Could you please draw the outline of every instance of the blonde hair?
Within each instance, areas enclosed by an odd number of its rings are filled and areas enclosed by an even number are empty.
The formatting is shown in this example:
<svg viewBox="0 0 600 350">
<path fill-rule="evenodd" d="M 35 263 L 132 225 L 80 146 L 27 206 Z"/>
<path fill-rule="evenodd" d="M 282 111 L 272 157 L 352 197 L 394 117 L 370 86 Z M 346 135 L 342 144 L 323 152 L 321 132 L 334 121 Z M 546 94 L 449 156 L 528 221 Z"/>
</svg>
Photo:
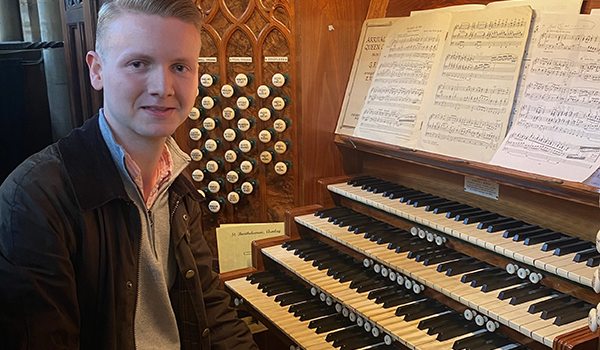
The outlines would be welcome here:
<svg viewBox="0 0 600 350">
<path fill-rule="evenodd" d="M 100 55 L 108 26 L 122 15 L 128 13 L 132 13 L 154 15 L 158 15 L 166 18 L 171 17 L 179 19 L 187 23 L 194 25 L 200 34 L 203 21 L 203 15 L 199 7 L 195 4 L 193 0 L 115 0 L 103 4 L 98 14 L 98 19 L 96 33 L 96 40 L 95 49 Z"/>
</svg>

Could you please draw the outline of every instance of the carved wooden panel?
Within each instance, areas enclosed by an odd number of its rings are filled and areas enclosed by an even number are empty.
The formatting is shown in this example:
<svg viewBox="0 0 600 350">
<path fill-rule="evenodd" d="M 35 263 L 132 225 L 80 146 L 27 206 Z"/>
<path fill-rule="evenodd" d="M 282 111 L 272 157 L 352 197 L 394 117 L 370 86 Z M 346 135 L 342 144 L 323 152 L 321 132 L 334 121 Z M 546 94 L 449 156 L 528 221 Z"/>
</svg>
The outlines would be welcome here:
<svg viewBox="0 0 600 350">
<path fill-rule="evenodd" d="M 295 206 L 297 173 L 297 142 L 296 89 L 294 33 L 294 10 L 290 0 L 198 0 L 197 3 L 206 16 L 201 35 L 202 45 L 199 60 L 199 79 L 206 84 L 205 74 L 212 75 L 213 85 L 200 84 L 196 105 L 200 115 L 196 120 L 190 118 L 177 130 L 175 138 L 185 152 L 202 152 L 202 159 L 192 162 L 188 171 L 195 180 L 196 187 L 206 193 L 205 218 L 203 222 L 205 234 L 214 255 L 217 256 L 215 230 L 218 224 L 229 223 L 277 222 L 283 221 L 285 211 Z M 243 194 L 242 183 L 251 182 L 256 185 L 252 194 Z M 223 85 L 230 85 L 234 91 L 233 97 L 221 92 Z M 278 87 L 273 81 L 275 74 L 281 74 L 285 84 Z M 213 151 L 206 150 L 207 140 L 215 140 L 218 147 Z M 201 132 L 201 137 L 194 141 L 190 136 L 190 131 L 195 128 Z M 270 96 L 263 98 L 258 95 L 257 90 L 262 84 Z M 261 161 L 262 152 L 268 152 L 272 159 L 268 164 Z M 240 141 L 250 141 L 251 150 L 240 146 Z M 233 194 L 236 190 L 241 197 L 236 205 Z M 276 167 L 280 170 L 287 167 L 288 171 L 284 174 L 277 174 Z M 244 74 L 248 79 L 247 84 L 239 80 Z M 237 152 L 235 161 L 231 159 L 231 151 Z M 214 181 L 220 182 L 220 189 L 215 190 Z M 233 171 L 239 179 L 233 183 Z M 215 213 L 210 210 L 218 206 L 220 210 Z M 209 106 L 207 99 L 214 103 L 213 108 Z M 225 137 L 226 131 L 235 137 Z M 211 168 L 216 162 L 218 169 Z M 286 106 L 280 109 L 282 101 Z M 249 100 L 248 108 L 244 103 Z"/>
</svg>

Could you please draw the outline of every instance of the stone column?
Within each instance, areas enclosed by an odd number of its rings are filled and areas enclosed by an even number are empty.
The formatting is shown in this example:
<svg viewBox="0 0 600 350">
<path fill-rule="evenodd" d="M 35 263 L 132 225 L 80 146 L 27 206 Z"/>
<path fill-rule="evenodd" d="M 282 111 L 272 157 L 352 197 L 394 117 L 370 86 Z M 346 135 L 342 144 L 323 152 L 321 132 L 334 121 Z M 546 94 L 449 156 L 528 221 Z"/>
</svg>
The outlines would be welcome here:
<svg viewBox="0 0 600 350">
<path fill-rule="evenodd" d="M 19 0 L 0 0 L 0 42 L 5 41 L 23 41 L 23 36 L 21 26 L 19 6 Z"/>
<path fill-rule="evenodd" d="M 72 128 L 70 112 L 70 102 L 67 81 L 65 57 L 64 48 L 44 50 L 44 64 L 53 135 L 54 140 L 66 135 L 70 132 Z M 63 40 L 62 25 L 59 1 L 63 0 L 37 0 L 37 5 L 40 23 L 41 41 L 59 41 Z"/>
</svg>

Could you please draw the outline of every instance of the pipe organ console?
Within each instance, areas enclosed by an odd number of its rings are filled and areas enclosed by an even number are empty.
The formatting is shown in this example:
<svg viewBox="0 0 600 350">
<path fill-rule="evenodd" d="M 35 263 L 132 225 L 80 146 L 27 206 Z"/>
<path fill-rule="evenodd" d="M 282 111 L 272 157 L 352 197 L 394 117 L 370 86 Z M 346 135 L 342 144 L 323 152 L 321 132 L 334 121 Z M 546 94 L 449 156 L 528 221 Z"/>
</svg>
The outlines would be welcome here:
<svg viewBox="0 0 600 350">
<path fill-rule="evenodd" d="M 526 212 L 521 216 L 499 209 L 512 200 L 492 206 L 484 205 L 490 199 L 476 200 L 477 195 L 458 194 L 452 197 L 452 177 L 462 175 L 446 173 L 445 187 L 436 192 L 420 184 L 432 182 L 432 178 L 412 178 L 425 164 L 404 164 L 405 182 L 367 175 L 322 180 L 321 204 L 288 211 L 286 224 L 289 237 L 255 242 L 255 267 L 242 272 L 249 275 L 225 282 L 237 305 L 250 309 L 262 320 L 289 338 L 292 348 L 311 349 L 548 349 L 597 349 L 597 335 L 590 330 L 598 327 L 595 312 L 600 285 L 597 278 L 600 255 L 595 244 L 583 234 L 561 231 L 552 224 L 530 219 Z M 562 203 L 576 208 L 546 207 L 542 204 L 528 211 L 540 210 L 540 217 L 567 214 L 580 209 L 574 198 L 562 198 Z M 500 185 L 499 203 L 514 184 Z M 538 193 L 553 204 L 558 194 Z M 379 159 L 375 162 L 404 163 L 405 159 Z M 372 154 L 364 160 L 370 162 L 380 156 Z M 533 195 L 532 190 L 524 188 L 517 191 Z M 531 200 L 524 197 L 520 200 L 528 207 Z M 383 173 L 391 174 L 396 168 L 388 168 Z"/>
<path fill-rule="evenodd" d="M 292 198 L 306 186 L 314 186 L 315 174 L 323 174 L 309 157 L 331 157 L 330 151 L 313 153 L 323 141 L 314 136 L 333 130 L 334 120 L 319 103 L 304 98 L 317 90 L 301 82 L 309 76 L 295 74 L 295 58 L 308 57 L 325 46 L 310 46 L 321 14 L 307 18 L 309 2 L 275 1 L 239 1 L 250 5 L 229 10 L 237 1 L 200 1 L 210 5 L 204 38 L 201 85 L 196 108 L 178 135 L 194 160 L 190 175 L 209 198 L 206 228 L 225 222 L 273 221 L 285 210 L 286 236 L 253 242 L 253 267 L 220 275 L 236 307 L 249 311 L 293 349 L 598 349 L 596 305 L 600 302 L 600 255 L 595 238 L 600 225 L 599 192 L 595 187 L 336 134 L 332 139 L 344 158 L 344 173 L 359 175 L 328 177 L 317 182 L 316 205 L 290 207 L 313 202 L 308 195 Z M 405 16 L 412 10 L 431 7 L 430 1 L 358 0 L 347 3 L 348 16 L 364 9 L 367 18 Z M 313 35 L 295 36 L 296 26 Z M 326 26 L 333 36 L 339 23 Z M 595 1 L 586 1 L 584 11 L 595 5 Z M 463 3 L 439 1 L 438 6 Z M 278 62 L 265 60 L 270 56 L 282 58 Z M 303 61 L 305 74 L 312 62 Z M 269 11 L 263 3 L 274 3 Z M 264 23 L 257 31 L 253 23 Z M 338 67 L 327 67 L 332 75 Z M 341 99 L 332 102 L 338 109 Z"/>
</svg>

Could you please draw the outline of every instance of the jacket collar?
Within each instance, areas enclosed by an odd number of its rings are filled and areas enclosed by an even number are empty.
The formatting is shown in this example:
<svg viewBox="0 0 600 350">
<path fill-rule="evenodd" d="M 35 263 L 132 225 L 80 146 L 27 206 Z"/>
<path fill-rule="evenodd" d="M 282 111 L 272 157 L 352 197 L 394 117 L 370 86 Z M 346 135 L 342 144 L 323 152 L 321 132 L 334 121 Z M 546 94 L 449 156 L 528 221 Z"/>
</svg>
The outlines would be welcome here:
<svg viewBox="0 0 600 350">
<path fill-rule="evenodd" d="M 98 120 L 98 114 L 84 123 L 82 127 L 75 129 L 67 136 L 58 141 L 58 146 L 64 166 L 73 186 L 80 209 L 86 211 L 103 205 L 114 199 L 119 199 L 130 201 L 119 173 L 118 169 L 104 140 L 101 133 Z M 203 196 L 199 194 L 190 181 L 182 175 L 178 176 L 169 189 L 181 196 L 189 195 L 197 201 L 203 200 Z"/>
</svg>

